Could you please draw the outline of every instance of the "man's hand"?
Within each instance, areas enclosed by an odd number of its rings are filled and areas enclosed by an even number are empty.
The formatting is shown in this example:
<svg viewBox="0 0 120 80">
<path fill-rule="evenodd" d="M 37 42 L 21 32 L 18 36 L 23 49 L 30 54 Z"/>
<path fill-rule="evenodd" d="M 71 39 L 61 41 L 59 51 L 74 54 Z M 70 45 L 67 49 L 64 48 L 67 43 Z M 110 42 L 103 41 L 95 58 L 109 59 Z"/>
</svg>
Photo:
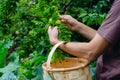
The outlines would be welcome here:
<svg viewBox="0 0 120 80">
<path fill-rule="evenodd" d="M 94 36 L 95 38 L 96 32 L 97 31 L 84 24 L 78 21 L 69 15 L 62 15 L 61 17 L 60 15 L 61 22 L 65 24 L 69 29 L 77 32 L 81 34 L 85 37 L 89 39 L 90 41 Z"/>
<path fill-rule="evenodd" d="M 51 44 L 54 45 L 59 41 L 58 38 L 58 27 L 57 26 L 53 28 L 50 27 L 52 26 L 49 26 L 48 31 L 49 39 Z"/>
<path fill-rule="evenodd" d="M 60 18 L 62 23 L 64 23 L 68 28 L 69 29 L 75 31 L 77 30 L 78 24 L 79 22 L 75 19 L 69 15 L 61 15 Z"/>
</svg>

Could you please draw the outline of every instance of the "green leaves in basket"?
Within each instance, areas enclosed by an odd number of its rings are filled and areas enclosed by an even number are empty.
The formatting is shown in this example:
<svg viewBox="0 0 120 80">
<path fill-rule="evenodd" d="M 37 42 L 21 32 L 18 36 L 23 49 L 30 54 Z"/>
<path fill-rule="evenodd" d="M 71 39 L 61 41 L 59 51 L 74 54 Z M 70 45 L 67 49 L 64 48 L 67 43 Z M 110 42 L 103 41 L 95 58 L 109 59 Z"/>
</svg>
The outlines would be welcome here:
<svg viewBox="0 0 120 80">
<path fill-rule="evenodd" d="M 67 57 L 69 57 L 69 55 L 61 50 L 60 49 L 56 49 L 56 50 L 53 55 L 52 58 L 52 62 L 54 63 L 58 60 L 61 62 L 63 60 Z"/>
</svg>

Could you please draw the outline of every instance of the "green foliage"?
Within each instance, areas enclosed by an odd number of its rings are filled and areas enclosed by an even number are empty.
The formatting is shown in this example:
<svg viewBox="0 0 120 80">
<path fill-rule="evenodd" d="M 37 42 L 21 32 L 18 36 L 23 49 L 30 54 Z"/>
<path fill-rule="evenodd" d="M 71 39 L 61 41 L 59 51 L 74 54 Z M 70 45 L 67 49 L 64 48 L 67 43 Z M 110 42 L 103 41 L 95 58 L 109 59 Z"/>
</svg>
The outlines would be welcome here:
<svg viewBox="0 0 120 80">
<path fill-rule="evenodd" d="M 78 20 L 90 26 L 94 26 L 91 28 L 97 29 L 100 25 L 106 16 L 107 12 L 108 11 L 111 4 L 112 3 L 108 0 L 75 0 L 77 1 L 71 0 L 0 0 L 0 55 L 0 70 L 1 80 L 29 80 L 42 80 L 42 75 L 41 64 L 45 62 L 50 51 L 52 46 L 49 42 L 49 40 L 47 32 L 48 26 L 51 25 L 52 27 L 57 26 L 59 26 L 59 39 L 67 41 L 72 41 L 70 40 L 79 41 L 85 41 L 87 40 L 77 34 L 70 31 L 64 25 L 60 23 L 59 16 L 61 14 L 69 14 L 71 15 Z M 69 55 L 58 49 L 54 54 L 53 58 L 52 56 L 52 62 L 56 61 L 56 59 L 60 59 L 61 60 L 65 58 L 63 57 L 69 56 Z M 90 67 L 95 68 L 96 64 L 95 66 Z M 90 64 L 93 65 L 95 64 Z"/>
<path fill-rule="evenodd" d="M 19 66 L 19 57 L 16 53 L 12 53 L 9 58 L 10 58 L 11 62 L 9 64 L 2 68 L 0 68 L 0 73 L 2 74 L 0 80 L 17 80 L 17 78 L 15 74 L 14 73 L 17 69 Z"/>
<path fill-rule="evenodd" d="M 4 73 L 2 77 L 1 76 L 0 80 L 17 80 L 16 76 L 11 72 L 7 71 L 9 72 Z"/>
<path fill-rule="evenodd" d="M 9 40 L 5 40 L 7 41 L 0 41 L 0 68 L 4 67 L 6 63 L 5 59 L 6 61 L 6 55 L 8 51 L 8 50 L 10 47 L 11 45 L 12 47 L 13 42 Z"/>
<path fill-rule="evenodd" d="M 79 18 L 83 21 L 82 22 L 87 24 L 88 25 L 101 25 L 106 16 L 106 13 L 102 14 L 92 13 L 87 13 L 87 12 L 83 10 L 80 12 L 84 11 L 83 12 L 80 16 L 77 17 Z"/>
</svg>

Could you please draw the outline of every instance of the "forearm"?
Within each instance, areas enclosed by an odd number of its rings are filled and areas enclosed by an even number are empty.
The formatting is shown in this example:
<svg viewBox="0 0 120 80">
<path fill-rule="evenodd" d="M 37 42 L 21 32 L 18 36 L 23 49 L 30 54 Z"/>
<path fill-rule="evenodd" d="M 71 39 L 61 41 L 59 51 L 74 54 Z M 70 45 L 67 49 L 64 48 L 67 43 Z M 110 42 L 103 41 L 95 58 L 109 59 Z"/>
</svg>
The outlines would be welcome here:
<svg viewBox="0 0 120 80">
<path fill-rule="evenodd" d="M 68 53 L 75 56 L 87 59 L 87 60 L 92 61 L 98 58 L 105 49 L 109 46 L 109 42 L 103 38 L 98 34 L 96 34 L 94 38 L 89 42 L 88 43 L 86 42 L 83 43 L 79 42 L 69 42 L 65 44 L 60 45 L 60 47 L 59 48 Z M 55 45 L 57 43 L 61 41 L 57 40 L 51 40 L 51 44 Z"/>
<path fill-rule="evenodd" d="M 89 54 L 91 51 L 89 44 L 90 43 L 86 43 L 74 42 L 68 42 L 64 44 L 61 44 L 59 47 L 59 48 L 68 53 L 72 55 L 80 58 L 84 58 L 89 60 L 88 57 L 89 59 Z M 60 42 L 62 41 L 57 40 L 59 41 L 53 41 L 56 42 L 52 44 L 55 44 Z"/>
<path fill-rule="evenodd" d="M 78 24 L 76 30 L 78 32 L 88 39 L 90 40 L 93 39 L 93 38 L 96 34 L 96 30 L 93 29 L 82 23 L 78 22 Z"/>
<path fill-rule="evenodd" d="M 65 24 L 68 28 L 69 29 L 73 31 L 76 31 L 83 35 L 85 37 L 89 39 L 90 41 L 96 34 L 96 30 L 95 30 L 80 22 L 75 19 L 69 15 L 62 15 L 61 17 L 60 15 L 61 22 Z"/>
<path fill-rule="evenodd" d="M 94 38 L 91 38 L 93 39 L 89 42 L 83 42 L 85 43 L 77 42 L 69 42 L 65 44 L 60 45 L 60 47 L 59 48 L 70 54 L 74 55 L 75 56 L 85 58 L 89 60 L 89 61 L 93 61 L 93 60 L 97 59 L 98 55 L 99 57 L 103 51 L 107 48 L 108 48 L 108 47 L 110 44 L 108 41 L 97 33 L 95 35 L 94 33 Z M 53 30 L 50 26 L 48 30 L 48 31 L 50 42 L 53 46 L 54 45 L 58 43 L 59 42 L 61 41 L 58 39 L 58 31 L 57 27 L 54 27 Z M 87 34 L 88 35 L 91 33 Z"/>
</svg>

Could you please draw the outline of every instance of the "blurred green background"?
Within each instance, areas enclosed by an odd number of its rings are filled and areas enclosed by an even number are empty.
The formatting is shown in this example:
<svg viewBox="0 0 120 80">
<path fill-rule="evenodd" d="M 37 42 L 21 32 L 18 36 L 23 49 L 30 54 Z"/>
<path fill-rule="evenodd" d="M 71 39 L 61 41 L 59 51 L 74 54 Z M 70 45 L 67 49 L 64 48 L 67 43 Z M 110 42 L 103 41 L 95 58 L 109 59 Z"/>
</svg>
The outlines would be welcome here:
<svg viewBox="0 0 120 80">
<path fill-rule="evenodd" d="M 113 1 L 114 0 L 62 0 L 0 0 L 0 80 L 43 80 L 42 75 L 42 73 L 41 64 L 45 62 L 50 51 L 52 46 L 49 42 L 47 31 L 49 25 L 55 26 L 59 26 L 59 34 L 60 32 L 59 38 L 66 41 L 89 41 L 81 35 L 75 32 L 72 32 L 68 30 L 65 26 L 59 22 L 59 15 L 67 14 L 72 16 L 78 20 L 79 21 L 84 23 L 93 28 L 97 30 L 105 18 L 110 8 Z M 64 56 L 69 56 L 67 55 L 60 55 L 64 53 L 60 50 L 56 50 L 56 55 L 54 55 L 53 60 L 57 58 L 64 58 Z M 96 62 L 94 62 L 90 65 L 93 76 L 93 80 L 95 80 L 95 74 Z"/>
</svg>

